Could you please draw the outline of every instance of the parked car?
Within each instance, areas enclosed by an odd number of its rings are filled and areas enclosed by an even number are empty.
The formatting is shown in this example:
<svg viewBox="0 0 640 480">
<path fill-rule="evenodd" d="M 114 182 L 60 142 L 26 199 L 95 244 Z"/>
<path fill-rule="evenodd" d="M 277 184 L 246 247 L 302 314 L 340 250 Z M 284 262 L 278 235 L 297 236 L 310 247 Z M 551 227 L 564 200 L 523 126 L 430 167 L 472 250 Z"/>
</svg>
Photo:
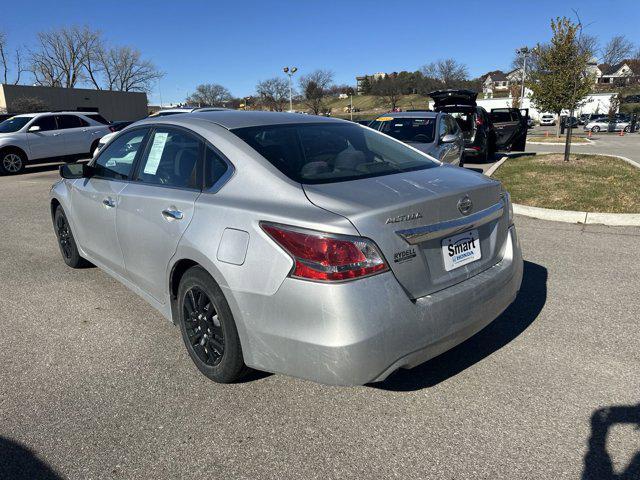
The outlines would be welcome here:
<svg viewBox="0 0 640 480">
<path fill-rule="evenodd" d="M 0 174 L 16 174 L 23 170 L 28 162 L 51 160 L 68 160 L 88 155 L 92 155 L 102 137 L 110 132 L 107 126 L 91 118 L 86 112 L 49 112 L 43 113 L 17 115 L 0 123 Z"/>
<path fill-rule="evenodd" d="M 624 121 L 618 121 L 614 120 L 612 123 L 608 118 L 602 118 L 594 121 L 591 121 L 584 126 L 584 131 L 590 131 L 596 133 L 602 131 L 609 131 L 610 127 L 612 127 L 613 131 L 620 132 L 618 131 L 630 132 L 631 128 L 630 122 Z"/>
<path fill-rule="evenodd" d="M 429 95 L 434 101 L 434 111 L 449 113 L 454 116 L 463 133 L 465 144 L 464 161 L 478 161 L 485 164 L 497 150 L 514 151 L 524 151 L 526 142 L 528 111 L 524 115 L 516 108 L 500 108 L 492 109 L 490 113 L 476 104 L 477 92 L 466 90 L 442 90 L 429 93 Z"/>
<path fill-rule="evenodd" d="M 543 114 L 540 116 L 540 120 L 539 122 L 541 126 L 552 126 L 556 125 L 556 119 L 555 115 L 551 114 Z"/>
<path fill-rule="evenodd" d="M 453 117 L 447 114 L 434 112 L 426 112 L 398 112 L 384 114 L 370 123 L 369 127 L 384 133 L 413 147 L 441 161 L 455 165 L 463 166 L 464 139 L 461 130 Z"/>
<path fill-rule="evenodd" d="M 133 123 L 132 121 L 121 121 L 119 122 L 114 122 L 109 124 L 108 126 L 111 133 L 103 136 L 99 141 L 97 147 L 94 151 L 92 156 L 96 156 L 97 154 L 104 146 L 107 143 L 120 131 Z"/>
<path fill-rule="evenodd" d="M 192 113 L 196 111 L 216 111 L 229 110 L 221 107 L 177 107 L 175 108 L 171 108 L 159 110 L 159 111 L 149 115 L 151 117 L 160 117 L 167 116 L 184 113 Z"/>
<path fill-rule="evenodd" d="M 382 380 L 398 368 L 410 368 L 457 345 L 491 323 L 514 299 L 521 285 L 523 264 L 509 197 L 499 182 L 480 174 L 441 163 L 391 137 L 355 123 L 332 118 L 272 112 L 226 111 L 145 119 L 121 131 L 90 163 L 61 166 L 62 179 L 51 188 L 51 214 L 63 260 L 72 268 L 91 262 L 124 284 L 179 326 L 187 351 L 200 371 L 218 383 L 240 379 L 246 366 L 331 384 L 352 385 Z"/>
</svg>

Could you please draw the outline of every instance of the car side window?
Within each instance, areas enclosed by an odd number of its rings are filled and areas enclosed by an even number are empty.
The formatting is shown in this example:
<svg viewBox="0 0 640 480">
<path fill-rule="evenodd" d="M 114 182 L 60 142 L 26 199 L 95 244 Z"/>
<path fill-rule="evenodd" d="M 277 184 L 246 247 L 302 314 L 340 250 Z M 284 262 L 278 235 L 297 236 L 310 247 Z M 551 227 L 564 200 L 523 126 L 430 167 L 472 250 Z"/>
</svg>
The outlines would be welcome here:
<svg viewBox="0 0 640 480">
<path fill-rule="evenodd" d="M 135 159 L 143 143 L 145 137 L 149 130 L 147 127 L 142 129 L 136 129 L 122 134 L 111 142 L 101 151 L 93 165 L 96 171 L 96 176 L 115 179 L 125 179 L 130 178 Z"/>
<path fill-rule="evenodd" d="M 31 126 L 39 126 L 41 132 L 47 131 L 58 130 L 55 117 L 52 115 L 48 115 L 46 116 L 42 116 L 35 120 Z"/>
<path fill-rule="evenodd" d="M 447 123 L 447 118 L 446 116 L 442 116 L 440 120 L 439 127 L 439 138 L 442 138 L 449 133 L 449 127 Z"/>
<path fill-rule="evenodd" d="M 72 115 L 57 115 L 58 129 L 63 129 L 78 128 L 82 126 L 81 120 L 78 116 Z"/>
<path fill-rule="evenodd" d="M 148 141 L 148 146 L 140 164 L 136 179 L 145 183 L 182 188 L 199 188 L 199 168 L 203 142 L 196 137 L 181 130 L 161 127 L 154 130 Z"/>
<path fill-rule="evenodd" d="M 204 188 L 207 189 L 211 188 L 227 171 L 230 167 L 211 147 L 207 146 L 205 150 L 205 155 Z"/>
</svg>

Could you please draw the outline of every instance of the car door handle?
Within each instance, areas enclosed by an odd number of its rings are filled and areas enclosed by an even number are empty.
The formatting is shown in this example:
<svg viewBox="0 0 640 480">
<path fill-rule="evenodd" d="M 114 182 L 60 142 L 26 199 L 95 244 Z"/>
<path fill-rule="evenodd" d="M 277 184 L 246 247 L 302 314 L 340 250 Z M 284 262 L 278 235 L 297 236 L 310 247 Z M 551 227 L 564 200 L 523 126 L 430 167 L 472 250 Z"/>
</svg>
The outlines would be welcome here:
<svg viewBox="0 0 640 480">
<path fill-rule="evenodd" d="M 108 197 L 104 199 L 103 200 L 102 202 L 106 207 L 111 208 L 115 207 L 115 202 L 112 198 Z"/>
<path fill-rule="evenodd" d="M 179 220 L 183 218 L 183 212 L 178 210 L 168 208 L 162 211 L 162 215 L 168 220 Z"/>
</svg>

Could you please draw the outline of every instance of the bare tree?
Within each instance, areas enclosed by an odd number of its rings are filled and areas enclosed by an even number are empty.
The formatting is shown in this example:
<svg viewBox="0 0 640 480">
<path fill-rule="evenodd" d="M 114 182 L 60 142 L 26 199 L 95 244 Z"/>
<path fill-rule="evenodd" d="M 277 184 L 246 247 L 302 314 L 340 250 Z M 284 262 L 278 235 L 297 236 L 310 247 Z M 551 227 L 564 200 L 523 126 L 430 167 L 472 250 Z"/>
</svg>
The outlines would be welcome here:
<svg viewBox="0 0 640 480">
<path fill-rule="evenodd" d="M 47 32 L 38 32 L 38 48 L 31 54 L 31 67 L 36 83 L 40 85 L 72 88 L 84 80 L 85 76 L 84 66 L 88 53 L 99 40 L 99 33 L 91 30 L 87 27 L 81 27 L 73 26 Z"/>
<path fill-rule="evenodd" d="M 21 75 L 25 70 L 22 61 L 22 51 L 17 47 L 13 56 L 13 68 L 14 72 L 13 81 L 9 81 L 9 74 L 12 69 L 11 64 L 12 62 L 7 51 L 7 41 L 6 34 L 0 30 L 0 68 L 2 71 L 2 83 L 7 84 L 12 83 L 16 86 L 20 81 Z"/>
<path fill-rule="evenodd" d="M 635 48 L 634 44 L 623 35 L 618 35 L 611 38 L 611 39 L 605 46 L 602 51 L 602 62 L 611 65 L 615 65 L 632 56 Z"/>
<path fill-rule="evenodd" d="M 282 78 L 276 77 L 259 82 L 256 87 L 256 92 L 260 98 L 260 102 L 264 104 L 268 109 L 276 111 L 284 111 L 288 97 L 288 82 Z"/>
<path fill-rule="evenodd" d="M 116 47 L 109 50 L 109 56 L 112 60 L 111 69 L 111 74 L 115 81 L 115 90 L 124 91 L 149 91 L 157 80 L 163 77 L 163 73 L 159 71 L 151 61 L 143 59 L 139 51 L 130 47 L 125 46 L 123 47 Z"/>
<path fill-rule="evenodd" d="M 232 101 L 232 97 L 228 89 L 221 85 L 217 84 L 201 84 L 196 87 L 196 91 L 189 96 L 186 100 L 186 102 L 193 105 L 197 105 L 202 107 L 207 106 L 213 107 L 216 106 L 224 106 L 226 102 Z"/>
<path fill-rule="evenodd" d="M 439 80 L 444 86 L 446 88 L 454 88 L 468 79 L 468 71 L 466 66 L 458 62 L 454 59 L 448 58 L 450 59 L 441 59 L 424 66 L 423 66 L 421 70 L 424 76 Z"/>
<path fill-rule="evenodd" d="M 303 76 L 299 79 L 299 83 L 302 93 L 304 104 L 313 111 L 316 116 L 321 113 L 324 107 L 324 100 L 330 87 L 333 82 L 333 72 L 319 69 L 307 75 Z"/>
</svg>

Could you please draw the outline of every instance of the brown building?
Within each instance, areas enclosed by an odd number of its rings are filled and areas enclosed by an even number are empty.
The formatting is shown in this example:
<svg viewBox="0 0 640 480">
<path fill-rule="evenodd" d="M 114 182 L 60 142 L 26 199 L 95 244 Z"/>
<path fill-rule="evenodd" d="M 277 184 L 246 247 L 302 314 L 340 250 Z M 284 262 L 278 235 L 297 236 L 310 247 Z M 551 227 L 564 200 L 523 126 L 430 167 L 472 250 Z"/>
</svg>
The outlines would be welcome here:
<svg viewBox="0 0 640 480">
<path fill-rule="evenodd" d="M 99 112 L 102 116 L 111 121 L 133 121 L 141 119 L 148 115 L 146 93 L 136 92 L 124 92 L 104 90 L 84 89 L 0 84 L 0 113 L 31 113 L 24 110 L 53 111 L 70 110 Z"/>
</svg>

